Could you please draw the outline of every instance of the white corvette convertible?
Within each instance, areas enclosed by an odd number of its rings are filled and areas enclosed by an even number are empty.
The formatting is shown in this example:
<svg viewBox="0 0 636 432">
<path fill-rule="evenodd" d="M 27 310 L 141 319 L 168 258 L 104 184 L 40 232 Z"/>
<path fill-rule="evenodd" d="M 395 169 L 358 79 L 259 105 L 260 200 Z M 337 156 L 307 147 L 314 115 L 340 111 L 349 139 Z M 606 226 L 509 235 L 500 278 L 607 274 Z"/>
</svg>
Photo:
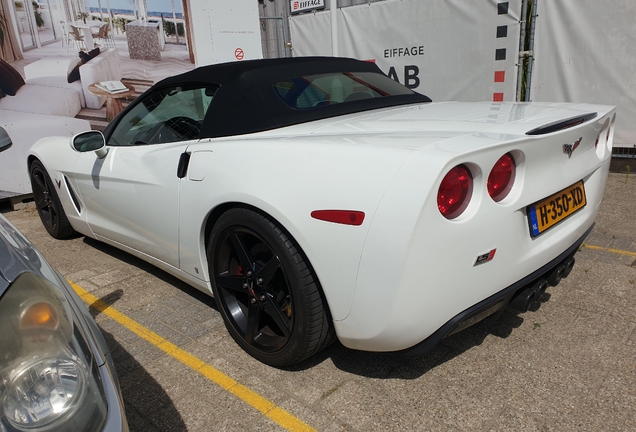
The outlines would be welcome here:
<svg viewBox="0 0 636 432">
<path fill-rule="evenodd" d="M 35 201 L 43 224 L 53 237 L 61 238 L 77 232 L 122 249 L 153 264 L 215 297 L 230 334 L 248 353 L 263 362 L 279 367 L 294 364 L 316 353 L 337 337 L 348 348 L 382 352 L 425 353 L 443 338 L 507 307 L 522 311 L 536 307 L 547 287 L 555 285 L 572 270 L 575 252 L 593 226 L 608 174 L 615 116 L 613 107 L 587 104 L 435 103 L 383 75 L 374 64 L 347 59 L 300 58 L 252 61 L 203 67 L 159 82 L 130 105 L 102 132 L 88 131 L 69 139 L 53 137 L 35 143 L 28 160 Z"/>
</svg>

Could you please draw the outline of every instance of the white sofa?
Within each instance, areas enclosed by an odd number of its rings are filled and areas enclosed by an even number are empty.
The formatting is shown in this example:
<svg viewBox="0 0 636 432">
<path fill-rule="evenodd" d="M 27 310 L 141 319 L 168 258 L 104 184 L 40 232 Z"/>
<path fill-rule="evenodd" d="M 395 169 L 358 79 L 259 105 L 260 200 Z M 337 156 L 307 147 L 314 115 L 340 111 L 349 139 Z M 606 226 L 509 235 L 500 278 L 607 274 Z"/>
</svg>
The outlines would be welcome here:
<svg viewBox="0 0 636 432">
<path fill-rule="evenodd" d="M 88 121 L 74 118 L 83 107 L 98 109 L 104 104 L 106 98 L 94 96 L 87 89 L 90 84 L 101 81 L 121 79 L 121 70 L 118 52 L 114 49 L 108 49 L 79 68 L 80 80 L 69 84 L 67 78 L 74 62 L 73 58 L 41 59 L 24 67 L 25 84 L 19 88 L 15 96 L 6 96 L 0 99 L 0 125 L 6 129 L 14 145 L 8 150 L 0 154 L 0 190 L 20 194 L 31 194 L 31 188 L 26 158 L 29 149 L 37 140 L 49 136 L 66 136 L 70 138 L 73 134 L 92 129 Z"/>
<path fill-rule="evenodd" d="M 28 113 L 0 109 L 0 124 L 8 133 L 13 143 L 12 147 L 0 154 L 0 190 L 22 194 L 28 194 L 32 193 L 27 164 L 28 151 L 33 144 L 40 139 L 49 136 L 65 136 L 70 137 L 77 133 L 91 129 L 90 123 L 84 120 L 68 117 Z"/>
<path fill-rule="evenodd" d="M 0 99 L 0 111 L 11 111 L 25 113 L 67 117 L 73 117 L 77 115 L 81 109 L 81 104 L 80 99 L 77 93 L 69 89 L 51 87 L 47 87 L 25 84 L 19 88 L 15 96 L 6 96 Z M 0 117 L 0 124 L 2 121 L 2 117 Z"/>
<path fill-rule="evenodd" d="M 100 109 L 107 98 L 95 96 L 87 90 L 89 85 L 100 81 L 121 80 L 122 76 L 119 54 L 116 49 L 112 48 L 104 51 L 86 63 L 79 67 L 80 80 L 68 84 L 67 77 L 76 64 L 76 58 L 53 58 L 41 59 L 24 67 L 25 84 L 32 85 L 60 88 L 74 90 L 80 98 L 81 107 L 92 109 Z"/>
<path fill-rule="evenodd" d="M 45 58 L 25 66 L 24 71 L 25 83 L 28 85 L 66 89 L 72 90 L 76 92 L 79 98 L 81 109 L 86 106 L 82 85 L 80 80 L 68 84 L 68 74 L 72 68 L 71 66 L 75 63 L 75 58 Z M 79 56 L 76 60 L 79 61 Z"/>
</svg>

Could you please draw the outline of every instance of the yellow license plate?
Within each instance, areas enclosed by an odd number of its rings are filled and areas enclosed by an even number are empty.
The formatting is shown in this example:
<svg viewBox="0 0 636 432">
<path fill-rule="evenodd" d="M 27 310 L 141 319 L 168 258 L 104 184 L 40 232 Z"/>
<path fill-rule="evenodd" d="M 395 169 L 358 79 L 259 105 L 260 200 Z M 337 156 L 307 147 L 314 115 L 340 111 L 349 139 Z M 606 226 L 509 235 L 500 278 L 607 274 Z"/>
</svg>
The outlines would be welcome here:
<svg viewBox="0 0 636 432">
<path fill-rule="evenodd" d="M 575 184 L 540 201 L 528 207 L 527 211 L 530 228 L 530 233 L 533 238 L 537 236 L 584 207 L 586 204 L 586 196 L 583 181 L 580 181 Z"/>
</svg>

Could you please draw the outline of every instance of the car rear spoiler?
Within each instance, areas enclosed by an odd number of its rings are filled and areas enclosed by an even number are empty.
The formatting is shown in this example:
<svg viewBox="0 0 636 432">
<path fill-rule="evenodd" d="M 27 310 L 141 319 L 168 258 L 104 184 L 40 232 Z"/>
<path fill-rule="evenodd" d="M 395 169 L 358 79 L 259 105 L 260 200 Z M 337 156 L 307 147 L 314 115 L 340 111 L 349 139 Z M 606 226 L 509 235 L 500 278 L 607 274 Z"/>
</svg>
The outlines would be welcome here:
<svg viewBox="0 0 636 432">
<path fill-rule="evenodd" d="M 599 115 L 596 112 L 594 113 L 590 113 L 559 121 L 547 124 L 531 130 L 525 133 L 527 135 L 542 135 L 555 132 L 577 126 L 595 118 Z"/>
</svg>

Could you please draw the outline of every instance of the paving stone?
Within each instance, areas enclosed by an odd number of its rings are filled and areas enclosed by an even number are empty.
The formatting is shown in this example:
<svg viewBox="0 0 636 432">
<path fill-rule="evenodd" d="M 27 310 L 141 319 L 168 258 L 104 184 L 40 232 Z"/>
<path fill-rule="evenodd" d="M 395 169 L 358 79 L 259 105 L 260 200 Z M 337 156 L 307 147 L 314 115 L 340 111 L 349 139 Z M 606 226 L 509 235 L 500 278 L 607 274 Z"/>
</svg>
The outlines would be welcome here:
<svg viewBox="0 0 636 432">
<path fill-rule="evenodd" d="M 334 417 L 319 411 L 318 412 L 293 398 L 288 398 L 279 404 L 279 406 L 299 419 L 319 431 L 336 430 L 346 430 L 344 424 L 339 421 Z"/>
<path fill-rule="evenodd" d="M 91 270 L 81 270 L 76 272 L 64 274 L 67 279 L 73 282 L 78 283 L 88 280 L 98 275 L 95 271 Z M 86 289 L 83 285 L 81 286 Z"/>
<path fill-rule="evenodd" d="M 149 329 L 153 331 L 163 338 L 172 343 L 178 346 L 182 346 L 187 344 L 193 340 L 191 338 L 162 323 L 158 321 L 151 322 L 147 322 L 146 325 Z"/>
<path fill-rule="evenodd" d="M 387 409 L 387 405 L 383 403 L 385 399 L 383 394 L 376 390 L 370 391 L 360 379 L 353 381 L 347 381 L 337 388 L 330 394 L 326 395 L 320 405 L 332 415 L 342 422 L 351 425 L 359 425 L 366 426 L 375 415 L 381 414 Z"/>
</svg>

